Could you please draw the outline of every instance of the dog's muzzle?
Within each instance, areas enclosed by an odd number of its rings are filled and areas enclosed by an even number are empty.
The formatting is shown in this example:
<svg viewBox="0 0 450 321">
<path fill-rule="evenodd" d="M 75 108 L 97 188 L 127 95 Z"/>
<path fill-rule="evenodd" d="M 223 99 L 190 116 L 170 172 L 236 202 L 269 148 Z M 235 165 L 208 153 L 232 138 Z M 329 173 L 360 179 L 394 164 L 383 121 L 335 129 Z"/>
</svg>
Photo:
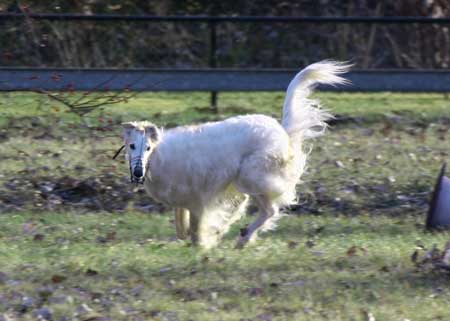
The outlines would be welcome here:
<svg viewBox="0 0 450 321">
<path fill-rule="evenodd" d="M 143 175 L 143 168 L 141 167 L 135 167 L 133 172 L 133 176 L 139 178 L 141 178 Z"/>
<path fill-rule="evenodd" d="M 139 184 L 143 184 L 145 180 L 145 177 L 143 176 L 138 177 L 133 174 L 132 174 L 130 178 L 131 182 L 132 183 Z"/>
<path fill-rule="evenodd" d="M 145 180 L 144 171 L 142 164 L 143 163 L 139 163 L 132 169 L 130 165 L 130 178 L 132 183 L 141 184 L 143 184 Z"/>
</svg>

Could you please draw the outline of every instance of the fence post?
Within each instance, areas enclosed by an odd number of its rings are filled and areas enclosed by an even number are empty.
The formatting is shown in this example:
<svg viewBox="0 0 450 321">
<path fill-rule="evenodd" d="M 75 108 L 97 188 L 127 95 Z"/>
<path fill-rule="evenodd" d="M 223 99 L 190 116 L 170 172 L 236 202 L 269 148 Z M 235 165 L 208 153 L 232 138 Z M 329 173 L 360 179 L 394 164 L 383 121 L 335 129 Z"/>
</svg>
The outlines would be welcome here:
<svg viewBox="0 0 450 321">
<path fill-rule="evenodd" d="M 217 33 L 217 22 L 212 20 L 209 20 L 208 25 L 209 23 L 210 35 L 210 40 L 209 61 L 209 67 L 212 68 L 216 68 L 217 64 L 216 63 L 217 39 L 216 40 Z M 211 92 L 210 104 L 213 111 L 217 113 L 218 111 L 217 100 L 218 92 L 214 91 Z"/>
</svg>

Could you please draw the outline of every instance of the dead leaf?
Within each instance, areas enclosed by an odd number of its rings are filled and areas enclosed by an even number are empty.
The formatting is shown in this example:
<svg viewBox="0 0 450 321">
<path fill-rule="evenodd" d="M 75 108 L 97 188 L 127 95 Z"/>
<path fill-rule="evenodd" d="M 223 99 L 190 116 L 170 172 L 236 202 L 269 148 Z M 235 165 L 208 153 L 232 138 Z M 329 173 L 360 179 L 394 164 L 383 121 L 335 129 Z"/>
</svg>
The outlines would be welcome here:
<svg viewBox="0 0 450 321">
<path fill-rule="evenodd" d="M 113 241 L 116 239 L 116 232 L 114 231 L 106 233 L 106 236 L 98 236 L 96 239 L 97 242 L 100 243 L 105 243 Z"/>
<path fill-rule="evenodd" d="M 82 321 L 104 321 L 109 319 L 109 318 L 99 315 L 94 315 L 92 316 L 87 316 L 87 317 L 82 319 Z"/>
<path fill-rule="evenodd" d="M 53 275 L 51 279 L 53 283 L 58 284 L 56 283 L 60 283 L 66 280 L 68 278 L 62 275 L 56 275 L 58 274 L 54 275 Z"/>
<path fill-rule="evenodd" d="M 159 310 L 151 310 L 148 314 L 153 318 L 155 318 L 161 315 L 161 311 Z"/>
<path fill-rule="evenodd" d="M 297 247 L 299 244 L 298 242 L 294 241 L 289 241 L 288 243 L 288 247 L 289 249 L 293 249 Z"/>
<path fill-rule="evenodd" d="M 389 136 L 389 135 L 391 132 L 393 128 L 393 124 L 391 122 L 385 121 L 384 126 L 380 131 L 384 136 Z"/>
<path fill-rule="evenodd" d="M 40 241 L 44 240 L 45 236 L 46 235 L 40 234 L 35 234 L 33 238 L 34 241 Z"/>
<path fill-rule="evenodd" d="M 367 253 L 367 250 L 363 247 L 353 245 L 355 246 L 350 247 L 347 251 L 347 256 L 349 256 L 349 257 L 357 255 L 358 249 L 364 255 L 368 254 Z"/>
<path fill-rule="evenodd" d="M 106 237 L 107 241 L 112 241 L 116 239 L 116 231 L 112 231 L 112 232 L 107 233 Z"/>
<path fill-rule="evenodd" d="M 390 272 L 390 268 L 388 266 L 384 266 L 380 268 L 380 271 L 383 272 Z"/>
<path fill-rule="evenodd" d="M 255 288 L 250 288 L 249 291 L 249 295 L 253 297 L 258 296 L 260 296 L 264 294 L 264 289 L 262 288 L 257 287 Z"/>
<path fill-rule="evenodd" d="M 356 255 L 357 251 L 357 247 L 355 246 L 353 246 L 349 248 L 346 253 L 348 257 Z"/>
<path fill-rule="evenodd" d="M 314 240 L 309 240 L 305 243 L 306 247 L 311 248 L 315 246 L 315 244 Z"/>
<path fill-rule="evenodd" d="M 98 271 L 88 268 L 85 273 L 87 276 L 93 276 L 98 275 Z"/>
</svg>

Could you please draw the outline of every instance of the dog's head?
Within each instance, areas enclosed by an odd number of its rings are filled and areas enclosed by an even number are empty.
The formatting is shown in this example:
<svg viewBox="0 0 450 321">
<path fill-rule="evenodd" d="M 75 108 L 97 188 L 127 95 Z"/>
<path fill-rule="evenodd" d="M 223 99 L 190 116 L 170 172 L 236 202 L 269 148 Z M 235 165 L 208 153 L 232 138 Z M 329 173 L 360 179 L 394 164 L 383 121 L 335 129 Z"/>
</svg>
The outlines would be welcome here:
<svg viewBox="0 0 450 321">
<path fill-rule="evenodd" d="M 122 125 L 124 129 L 123 135 L 124 139 L 124 144 L 126 151 L 126 158 L 129 163 L 131 181 L 134 183 L 144 183 L 149 158 L 160 139 L 161 135 L 160 130 L 153 124 L 144 120 L 143 122 L 131 122 L 123 123 Z"/>
</svg>

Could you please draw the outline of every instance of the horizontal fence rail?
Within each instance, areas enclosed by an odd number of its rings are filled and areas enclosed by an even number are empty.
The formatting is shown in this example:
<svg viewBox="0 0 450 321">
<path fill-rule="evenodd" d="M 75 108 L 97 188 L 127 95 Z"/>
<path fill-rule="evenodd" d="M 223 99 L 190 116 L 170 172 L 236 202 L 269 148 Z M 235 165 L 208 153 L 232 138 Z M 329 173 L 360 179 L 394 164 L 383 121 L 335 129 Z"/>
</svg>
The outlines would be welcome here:
<svg viewBox="0 0 450 321">
<path fill-rule="evenodd" d="M 295 17 L 287 16 L 204 16 L 201 15 L 197 16 L 188 15 L 172 16 L 136 15 L 102 14 L 94 14 L 90 15 L 80 14 L 64 14 L 42 13 L 0 13 L 0 20 L 8 20 L 28 18 L 39 20 L 47 20 L 60 21 L 64 20 L 111 21 L 132 21 L 179 22 L 183 21 L 210 22 L 249 22 L 253 23 L 258 22 L 262 23 L 275 22 L 321 23 L 369 23 L 392 24 L 414 23 L 437 24 L 450 24 L 450 17 L 437 18 L 427 17 L 394 16 L 390 17 L 364 17 L 356 16 L 338 17 L 316 16 Z"/>
<path fill-rule="evenodd" d="M 27 19 L 54 21 L 128 21 L 159 22 L 208 23 L 210 31 L 209 44 L 209 69 L 134 69 L 130 70 L 108 69 L 71 69 L 39 68 L 0 68 L 0 91 L 29 90 L 81 90 L 85 91 L 98 90 L 171 91 L 211 91 L 211 105 L 216 106 L 216 94 L 220 91 L 266 91 L 285 90 L 297 70 L 249 69 L 243 70 L 215 68 L 217 64 L 217 25 L 222 22 L 243 23 L 306 23 L 363 24 L 450 24 L 450 17 L 435 18 L 427 17 L 323 17 L 309 16 L 305 17 L 273 16 L 165 16 L 141 15 L 91 14 L 93 15 L 75 14 L 25 13 L 0 13 L 0 21 L 13 21 Z M 352 81 L 352 85 L 337 88 L 323 86 L 322 90 L 359 91 L 429 92 L 450 92 L 450 70 L 399 70 L 352 71 L 346 76 Z"/>
<path fill-rule="evenodd" d="M 107 90 L 116 91 L 120 90 L 145 91 L 284 91 L 298 70 L 281 70 L 273 69 L 247 70 L 225 69 L 178 70 L 156 69 L 133 69 L 129 70 L 107 69 L 44 69 L 0 68 L 0 91 L 55 90 L 74 90 L 89 91 L 94 90 L 103 91 Z M 450 71 L 431 70 L 427 71 L 373 70 L 369 71 L 352 71 L 345 75 L 352 83 L 351 85 L 336 87 L 321 87 L 321 89 L 329 91 L 382 91 L 405 92 L 450 92 Z"/>
</svg>

